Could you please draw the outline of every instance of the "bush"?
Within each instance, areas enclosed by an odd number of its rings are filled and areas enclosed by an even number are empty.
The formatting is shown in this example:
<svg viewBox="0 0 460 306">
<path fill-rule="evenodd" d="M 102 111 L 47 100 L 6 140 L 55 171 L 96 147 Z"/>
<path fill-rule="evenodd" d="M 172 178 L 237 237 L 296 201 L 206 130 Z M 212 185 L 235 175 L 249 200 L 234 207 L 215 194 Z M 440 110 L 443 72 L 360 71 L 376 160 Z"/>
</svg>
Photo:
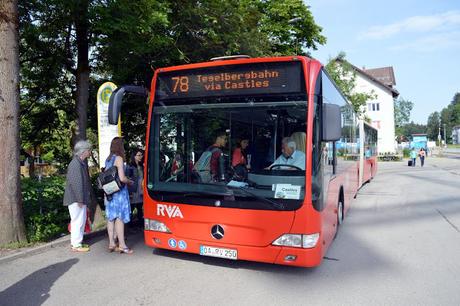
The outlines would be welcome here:
<svg viewBox="0 0 460 306">
<path fill-rule="evenodd" d="M 21 182 L 25 223 L 27 238 L 30 242 L 47 241 L 67 232 L 67 225 L 70 219 L 67 207 L 63 206 L 63 197 L 65 186 L 65 177 L 61 176 L 44 177 L 40 183 L 37 179 L 31 178 L 23 178 Z"/>
<path fill-rule="evenodd" d="M 403 156 L 404 158 L 408 158 L 410 155 L 410 151 L 412 151 L 408 148 L 404 148 L 403 151 Z"/>
</svg>

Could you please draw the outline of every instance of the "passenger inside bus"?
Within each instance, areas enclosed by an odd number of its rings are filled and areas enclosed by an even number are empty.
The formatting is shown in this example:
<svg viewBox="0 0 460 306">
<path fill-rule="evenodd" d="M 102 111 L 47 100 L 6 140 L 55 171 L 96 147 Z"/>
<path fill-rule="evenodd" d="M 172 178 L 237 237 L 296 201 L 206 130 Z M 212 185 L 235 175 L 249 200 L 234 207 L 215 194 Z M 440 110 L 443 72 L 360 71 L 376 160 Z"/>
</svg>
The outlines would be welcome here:
<svg viewBox="0 0 460 306">
<path fill-rule="evenodd" d="M 295 132 L 291 135 L 291 139 L 296 143 L 296 150 L 303 152 L 305 155 L 306 133 L 304 132 Z"/>
<path fill-rule="evenodd" d="M 223 151 L 222 149 L 226 146 L 227 140 L 227 136 L 225 130 L 217 132 L 214 144 L 207 148 L 202 154 L 198 160 L 195 164 L 193 168 L 198 175 L 199 179 L 201 183 L 222 182 L 226 180 L 226 175 L 227 173 L 225 160 Z"/>
<path fill-rule="evenodd" d="M 249 144 L 249 140 L 247 136 L 242 136 L 239 140 L 235 149 L 233 152 L 232 157 L 233 178 L 238 181 L 247 181 L 248 171 L 250 168 L 250 160 L 251 154 L 248 155 L 246 150 Z"/>
</svg>

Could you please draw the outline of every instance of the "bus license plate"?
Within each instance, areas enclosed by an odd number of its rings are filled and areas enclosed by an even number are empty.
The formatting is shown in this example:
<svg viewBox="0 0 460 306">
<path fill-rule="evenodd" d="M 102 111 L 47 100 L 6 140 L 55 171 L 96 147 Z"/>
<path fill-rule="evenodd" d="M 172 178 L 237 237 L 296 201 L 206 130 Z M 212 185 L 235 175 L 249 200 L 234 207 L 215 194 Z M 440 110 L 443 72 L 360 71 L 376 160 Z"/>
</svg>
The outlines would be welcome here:
<svg viewBox="0 0 460 306">
<path fill-rule="evenodd" d="M 237 251 L 238 250 L 221 248 L 209 246 L 200 245 L 200 255 L 207 256 L 223 258 L 235 260 L 237 259 Z"/>
</svg>

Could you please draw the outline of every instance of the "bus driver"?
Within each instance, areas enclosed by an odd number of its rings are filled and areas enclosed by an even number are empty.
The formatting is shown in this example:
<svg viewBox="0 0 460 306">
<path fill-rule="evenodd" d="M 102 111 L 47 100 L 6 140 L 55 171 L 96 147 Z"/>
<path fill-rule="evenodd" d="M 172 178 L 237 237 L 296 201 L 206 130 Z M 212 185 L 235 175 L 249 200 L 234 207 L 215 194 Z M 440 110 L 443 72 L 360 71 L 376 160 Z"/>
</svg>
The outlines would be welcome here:
<svg viewBox="0 0 460 306">
<path fill-rule="evenodd" d="M 273 168 L 276 169 L 299 170 L 293 167 L 281 166 L 282 165 L 291 165 L 296 167 L 302 170 L 305 170 L 305 155 L 302 151 L 296 150 L 296 142 L 289 137 L 284 137 L 282 140 L 282 154 L 276 159 L 272 165 L 267 168 L 269 169 Z M 279 168 L 275 165 L 280 165 Z"/>
</svg>

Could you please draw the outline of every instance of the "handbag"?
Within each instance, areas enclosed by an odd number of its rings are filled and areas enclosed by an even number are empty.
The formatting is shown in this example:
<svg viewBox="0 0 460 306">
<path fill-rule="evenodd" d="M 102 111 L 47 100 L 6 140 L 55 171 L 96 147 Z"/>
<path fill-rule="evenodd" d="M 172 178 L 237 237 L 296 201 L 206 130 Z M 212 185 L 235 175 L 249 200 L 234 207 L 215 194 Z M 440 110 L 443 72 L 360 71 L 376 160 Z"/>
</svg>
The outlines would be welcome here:
<svg viewBox="0 0 460 306">
<path fill-rule="evenodd" d="M 119 191 L 120 191 L 123 186 L 123 185 L 119 178 L 118 173 L 118 169 L 116 166 L 112 166 L 99 174 L 97 178 L 97 182 L 99 189 L 102 189 L 107 196 L 109 196 Z"/>
<path fill-rule="evenodd" d="M 86 212 L 86 220 L 84 229 L 84 233 L 87 234 L 91 232 L 92 228 L 88 210 Z M 68 227 L 68 231 L 71 232 L 71 224 L 69 221 Z"/>
</svg>

